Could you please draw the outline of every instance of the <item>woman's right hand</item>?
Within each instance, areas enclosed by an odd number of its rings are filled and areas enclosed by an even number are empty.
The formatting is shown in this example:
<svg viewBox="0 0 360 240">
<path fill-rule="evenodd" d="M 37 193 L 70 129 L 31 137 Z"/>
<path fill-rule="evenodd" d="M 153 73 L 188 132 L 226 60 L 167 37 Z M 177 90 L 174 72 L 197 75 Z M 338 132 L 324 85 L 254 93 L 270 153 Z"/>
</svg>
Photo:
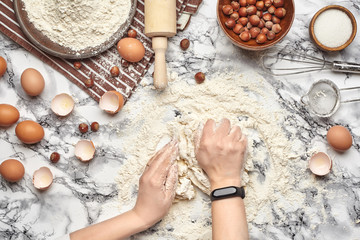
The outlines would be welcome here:
<svg viewBox="0 0 360 240">
<path fill-rule="evenodd" d="M 236 126 L 232 127 L 228 119 L 223 119 L 217 128 L 215 121 L 211 119 L 209 119 L 204 126 L 201 135 L 195 135 L 195 154 L 201 168 L 205 171 L 209 178 L 211 185 L 211 190 L 223 187 L 232 186 L 241 186 L 241 176 L 244 165 L 244 159 L 247 143 L 246 137 L 242 133 L 240 127 Z"/>
<path fill-rule="evenodd" d="M 145 228 L 149 228 L 156 223 L 166 215 L 170 208 L 174 199 L 178 176 L 176 159 L 178 156 L 178 144 L 177 140 L 173 140 L 157 152 L 149 161 L 140 179 L 138 195 L 135 207 L 132 211 L 136 214 L 143 223 Z"/>
</svg>

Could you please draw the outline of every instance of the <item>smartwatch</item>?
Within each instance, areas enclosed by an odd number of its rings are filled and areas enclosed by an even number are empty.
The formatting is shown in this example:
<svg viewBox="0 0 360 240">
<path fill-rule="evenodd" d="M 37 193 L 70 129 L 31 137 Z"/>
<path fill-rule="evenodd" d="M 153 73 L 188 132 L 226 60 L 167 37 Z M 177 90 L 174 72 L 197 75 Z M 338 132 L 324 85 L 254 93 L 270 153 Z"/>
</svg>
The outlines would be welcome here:
<svg viewBox="0 0 360 240">
<path fill-rule="evenodd" d="M 245 191 L 243 187 L 240 187 L 230 186 L 228 187 L 227 187 L 216 189 L 212 191 L 210 197 L 211 201 L 219 200 L 229 198 L 236 197 L 240 197 L 243 199 L 245 196 Z"/>
</svg>

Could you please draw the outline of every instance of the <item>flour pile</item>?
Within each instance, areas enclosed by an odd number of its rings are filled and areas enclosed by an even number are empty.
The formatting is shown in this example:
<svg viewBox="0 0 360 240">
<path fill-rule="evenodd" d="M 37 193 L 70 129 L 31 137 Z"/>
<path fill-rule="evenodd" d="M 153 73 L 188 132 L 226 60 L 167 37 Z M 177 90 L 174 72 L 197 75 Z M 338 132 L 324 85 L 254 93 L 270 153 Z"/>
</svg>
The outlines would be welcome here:
<svg viewBox="0 0 360 240">
<path fill-rule="evenodd" d="M 159 93 L 147 87 L 140 89 L 143 100 L 137 100 L 136 93 L 121 112 L 125 115 L 129 114 L 127 126 L 122 127 L 121 137 L 124 143 L 120 150 L 126 154 L 127 159 L 120 171 L 118 182 L 119 186 L 119 198 L 121 203 L 134 202 L 136 198 L 136 190 L 138 186 L 138 180 L 147 162 L 156 151 L 175 135 L 180 141 L 180 156 L 178 160 L 179 172 L 179 180 L 176 195 L 178 201 L 158 228 L 162 229 L 167 224 L 191 227 L 191 231 L 199 231 L 199 234 L 211 230 L 211 226 L 202 221 L 210 222 L 210 215 L 203 221 L 197 220 L 197 227 L 193 220 L 194 214 L 189 206 L 192 201 L 180 201 L 194 199 L 193 211 L 200 206 L 195 207 L 201 198 L 205 199 L 201 208 L 206 208 L 210 214 L 208 196 L 201 193 L 197 196 L 196 186 L 203 192 L 209 194 L 209 181 L 204 173 L 197 163 L 194 153 L 193 138 L 200 124 L 211 118 L 219 122 L 222 118 L 229 118 L 232 123 L 240 126 L 248 138 L 248 151 L 243 182 L 246 187 L 247 196 L 245 200 L 248 221 L 256 223 L 271 222 L 271 219 L 257 219 L 258 213 L 262 211 L 262 216 L 271 216 L 272 209 L 267 207 L 270 201 L 282 200 L 283 196 L 291 200 L 299 202 L 304 201 L 289 187 L 292 182 L 290 164 L 300 159 L 295 147 L 294 135 L 283 129 L 282 125 L 288 113 L 282 110 L 278 102 L 278 97 L 270 84 L 257 74 L 240 75 L 232 73 L 213 76 L 211 80 L 206 80 L 203 84 L 195 85 L 179 79 L 171 83 L 164 92 Z M 188 216 L 190 225 L 182 223 Z M 176 235 L 177 239 L 187 239 Z M 175 217 L 181 215 L 180 220 Z"/>
<path fill-rule="evenodd" d="M 24 5 L 30 21 L 34 24 L 35 28 L 42 32 L 51 40 L 65 47 L 75 50 L 82 50 L 89 47 L 94 47 L 102 44 L 110 38 L 128 18 L 131 6 L 131 0 L 41 0 L 23 0 Z"/>
</svg>

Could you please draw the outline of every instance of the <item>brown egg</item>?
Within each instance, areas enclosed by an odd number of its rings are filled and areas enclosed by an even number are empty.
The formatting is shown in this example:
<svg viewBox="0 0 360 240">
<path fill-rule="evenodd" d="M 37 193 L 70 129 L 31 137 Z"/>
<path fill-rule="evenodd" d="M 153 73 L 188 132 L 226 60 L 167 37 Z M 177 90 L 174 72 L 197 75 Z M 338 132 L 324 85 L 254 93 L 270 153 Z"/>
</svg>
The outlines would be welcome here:
<svg viewBox="0 0 360 240">
<path fill-rule="evenodd" d="M 14 107 L 12 105 L 6 104 L 0 104 L 0 127 L 6 127 L 10 126 L 18 121 L 20 114 L 18 110 Z"/>
<path fill-rule="evenodd" d="M 44 78 L 43 77 L 40 72 L 35 69 L 31 68 L 27 68 L 22 74 L 21 77 L 21 84 L 24 90 L 28 95 L 33 96 L 38 96 L 43 91 L 45 84 Z"/>
<path fill-rule="evenodd" d="M 2 162 L 2 164 L 0 166 L 0 173 L 4 179 L 10 182 L 16 182 L 22 179 L 24 175 L 25 171 L 23 164 L 19 161 L 14 159 L 9 159 Z"/>
<path fill-rule="evenodd" d="M 134 38 L 124 38 L 119 41 L 117 45 L 117 49 L 122 58 L 130 62 L 138 62 L 144 57 L 145 53 L 145 49 L 142 43 L 138 40 Z"/>
<path fill-rule="evenodd" d="M 43 139 L 44 135 L 44 130 L 41 125 L 33 121 L 29 120 L 26 120 L 21 122 L 16 126 L 15 131 L 15 132 L 17 136 L 23 143 L 28 144 L 33 144 L 39 142 Z"/>
<path fill-rule="evenodd" d="M 336 151 L 340 151 L 342 152 L 348 150 L 352 145 L 352 137 L 348 129 L 342 126 L 337 125 L 339 126 L 334 126 L 329 129 L 327 133 L 327 140 L 330 146 L 334 148 Z"/>
<path fill-rule="evenodd" d="M 0 77 L 1 77 L 5 74 L 7 66 L 6 60 L 2 57 L 0 55 Z"/>
</svg>

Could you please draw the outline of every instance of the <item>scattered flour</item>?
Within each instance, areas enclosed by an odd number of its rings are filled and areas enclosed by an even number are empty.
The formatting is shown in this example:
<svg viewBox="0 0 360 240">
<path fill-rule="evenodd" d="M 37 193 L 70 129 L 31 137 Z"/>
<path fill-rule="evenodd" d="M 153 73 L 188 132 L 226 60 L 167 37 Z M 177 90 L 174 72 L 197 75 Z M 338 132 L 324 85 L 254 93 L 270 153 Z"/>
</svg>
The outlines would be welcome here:
<svg viewBox="0 0 360 240">
<path fill-rule="evenodd" d="M 209 181 L 204 173 L 197 163 L 194 153 L 193 137 L 200 124 L 211 118 L 219 121 L 223 118 L 229 118 L 232 123 L 239 125 L 248 137 L 248 145 L 247 158 L 243 180 L 247 194 L 245 201 L 248 221 L 257 224 L 270 223 L 274 220 L 270 204 L 276 204 L 277 209 L 290 208 L 294 205 L 299 206 L 304 202 L 304 196 L 296 192 L 292 186 L 296 185 L 291 168 L 292 164 L 301 164 L 301 168 L 306 169 L 305 162 L 299 161 L 300 157 L 296 147 L 301 142 L 296 140 L 293 133 L 286 133 L 282 126 L 288 113 L 282 109 L 278 103 L 278 97 L 270 84 L 257 74 L 251 73 L 244 75 L 230 73 L 215 76 L 199 85 L 190 84 L 180 78 L 171 83 L 165 91 L 158 93 L 148 86 L 140 89 L 141 93 L 135 94 L 121 112 L 129 118 L 126 126 L 122 126 L 121 138 L 124 143 L 120 148 L 126 155 L 127 159 L 120 171 L 118 180 L 119 192 L 119 201 L 123 204 L 135 202 L 138 185 L 138 180 L 148 160 L 156 151 L 175 135 L 180 141 L 180 156 L 178 160 L 179 172 L 179 180 L 176 192 L 177 202 L 171 209 L 167 217 L 156 227 L 159 231 L 158 236 L 162 234 L 160 230 L 169 232 L 178 239 L 186 239 L 186 232 L 196 231 L 198 237 L 211 232 L 210 204 L 207 196 L 199 192 L 196 188 L 209 195 Z M 198 218 L 194 223 L 191 219 L 198 215 L 193 212 L 200 208 L 195 205 L 200 201 L 202 208 L 206 209 L 208 218 Z M 181 226 L 184 238 L 178 237 L 176 230 L 166 230 L 169 224 L 176 226 Z M 285 221 L 286 217 L 284 211 L 279 211 L 278 221 Z M 141 95 L 141 100 L 137 99 L 135 95 Z M 183 224 L 187 219 L 189 224 Z M 193 201 L 180 201 L 187 199 Z"/>
<path fill-rule="evenodd" d="M 53 41 L 63 46 L 77 51 L 90 47 L 94 47 L 100 45 L 108 40 L 128 18 L 131 6 L 131 0 L 42 0 L 22 0 L 30 20 L 38 30 L 42 32 Z"/>
</svg>

